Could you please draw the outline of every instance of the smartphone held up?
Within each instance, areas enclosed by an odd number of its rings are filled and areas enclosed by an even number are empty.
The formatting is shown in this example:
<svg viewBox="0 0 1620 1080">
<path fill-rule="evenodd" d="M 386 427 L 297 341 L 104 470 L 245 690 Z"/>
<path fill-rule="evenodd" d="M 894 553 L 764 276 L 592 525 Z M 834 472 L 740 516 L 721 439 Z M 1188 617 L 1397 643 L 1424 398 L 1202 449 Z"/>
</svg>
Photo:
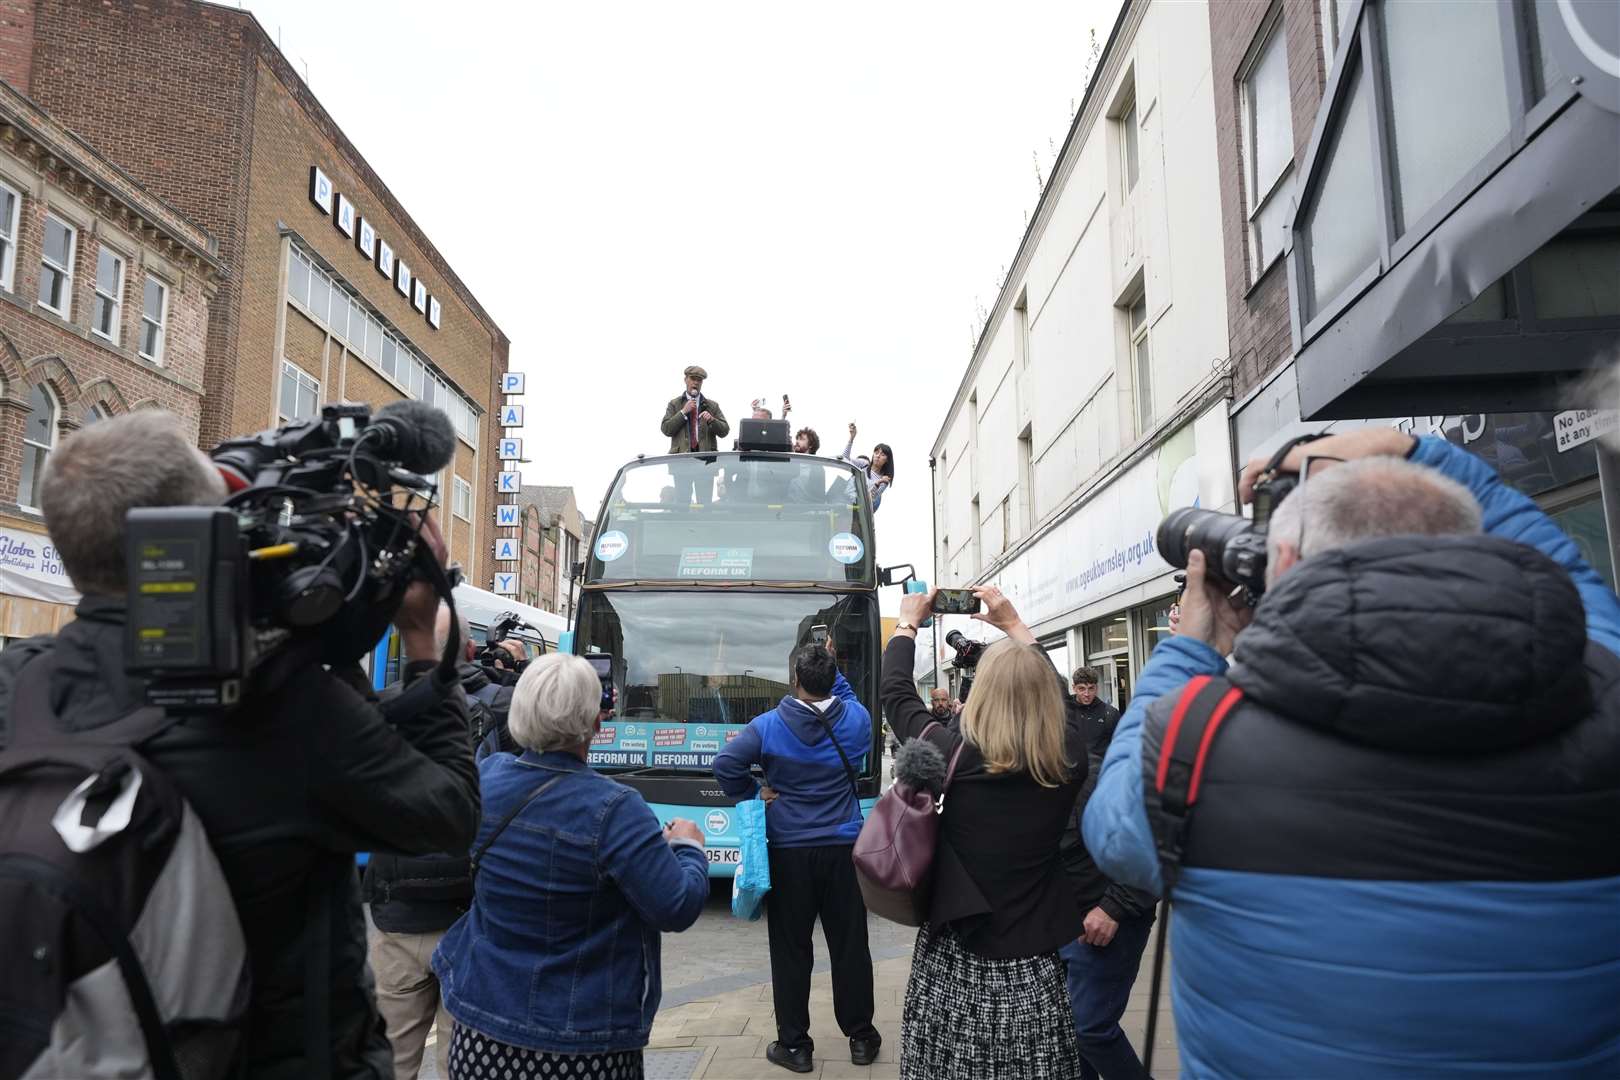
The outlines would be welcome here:
<svg viewBox="0 0 1620 1080">
<path fill-rule="evenodd" d="M 935 614 L 956 615 L 968 615 L 980 613 L 982 601 L 969 589 L 938 588 L 935 592 L 930 610 Z"/>
</svg>

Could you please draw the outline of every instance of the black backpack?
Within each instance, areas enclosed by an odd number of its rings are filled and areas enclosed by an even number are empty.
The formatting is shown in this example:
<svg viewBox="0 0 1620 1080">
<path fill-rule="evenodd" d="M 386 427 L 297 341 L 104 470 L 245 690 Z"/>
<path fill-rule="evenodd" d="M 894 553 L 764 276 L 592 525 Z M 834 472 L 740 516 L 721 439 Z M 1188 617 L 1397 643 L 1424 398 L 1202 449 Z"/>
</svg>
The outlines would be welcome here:
<svg viewBox="0 0 1620 1080">
<path fill-rule="evenodd" d="M 491 682 L 474 693 L 468 695 L 473 727 L 473 744 L 475 752 L 480 758 L 489 753 L 498 752 L 521 753 L 520 749 L 511 738 L 508 726 L 508 719 L 514 687 Z"/>
<path fill-rule="evenodd" d="M 240 1062 L 249 997 L 247 950 L 229 888 L 200 822 L 171 781 L 141 755 L 141 746 L 176 722 L 157 709 L 140 709 L 93 731 L 63 732 L 50 706 L 49 682 L 56 663 L 49 640 L 11 646 L 30 652 L 15 681 L 9 712 L 11 741 L 0 754 L 0 939 L 0 1079 L 150 1075 L 159 1080 L 199 1080 L 230 1075 Z"/>
</svg>

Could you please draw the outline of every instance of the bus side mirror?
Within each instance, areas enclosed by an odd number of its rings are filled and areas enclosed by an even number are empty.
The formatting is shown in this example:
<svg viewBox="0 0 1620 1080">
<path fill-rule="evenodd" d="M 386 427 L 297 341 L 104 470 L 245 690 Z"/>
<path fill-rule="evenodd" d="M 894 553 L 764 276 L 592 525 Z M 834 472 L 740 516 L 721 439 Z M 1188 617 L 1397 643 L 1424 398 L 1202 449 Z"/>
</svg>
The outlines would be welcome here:
<svg viewBox="0 0 1620 1080">
<path fill-rule="evenodd" d="M 584 577 L 586 563 L 583 561 L 576 561 L 572 567 L 572 580 L 580 580 Z"/>
<path fill-rule="evenodd" d="M 880 581 L 883 586 L 888 586 L 896 584 L 902 584 L 916 579 L 915 570 L 912 564 L 898 564 L 894 566 L 883 568 L 880 572 Z"/>
</svg>

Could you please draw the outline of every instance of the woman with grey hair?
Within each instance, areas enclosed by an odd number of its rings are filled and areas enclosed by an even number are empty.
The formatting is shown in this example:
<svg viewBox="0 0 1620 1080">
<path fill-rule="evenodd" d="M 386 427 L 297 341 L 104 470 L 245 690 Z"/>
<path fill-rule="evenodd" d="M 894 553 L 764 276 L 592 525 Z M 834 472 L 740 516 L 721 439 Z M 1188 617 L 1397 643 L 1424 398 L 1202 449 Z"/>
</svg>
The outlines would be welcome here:
<svg viewBox="0 0 1620 1080">
<path fill-rule="evenodd" d="M 680 819 L 662 827 L 639 793 L 586 767 L 587 752 L 604 716 L 601 685 L 589 662 L 573 655 L 552 654 L 533 661 L 518 682 L 511 703 L 508 727 L 522 754 L 491 754 L 480 763 L 483 818 L 471 856 L 475 900 L 467 913 L 449 930 L 432 958 L 446 1009 L 455 1022 L 449 1053 L 451 1078 L 465 1080 L 515 1075 L 627 1080 L 643 1077 L 642 1055 L 661 996 L 660 933 L 681 931 L 695 923 L 710 892 L 702 836 L 694 823 Z"/>
</svg>

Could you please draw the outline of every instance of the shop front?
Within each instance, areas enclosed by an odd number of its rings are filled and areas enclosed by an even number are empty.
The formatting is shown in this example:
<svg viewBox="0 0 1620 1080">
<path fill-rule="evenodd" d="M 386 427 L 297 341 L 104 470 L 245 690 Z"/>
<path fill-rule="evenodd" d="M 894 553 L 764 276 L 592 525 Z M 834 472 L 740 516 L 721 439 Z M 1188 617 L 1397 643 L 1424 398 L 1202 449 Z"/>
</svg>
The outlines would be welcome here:
<svg viewBox="0 0 1620 1080">
<path fill-rule="evenodd" d="M 1158 554 L 1156 530 L 1169 511 L 1190 505 L 1230 512 L 1234 510 L 1233 461 L 1226 399 L 1220 399 L 1116 473 L 1113 481 L 1084 495 L 1066 515 L 1046 527 L 1026 548 L 987 580 L 1011 598 L 1057 667 L 1066 676 L 1081 665 L 1099 669 L 1099 695 L 1122 709 L 1128 701 L 1136 672 L 1168 630 L 1169 610 L 1176 597 L 1175 571 Z"/>
<path fill-rule="evenodd" d="M 26 637 L 54 633 L 73 618 L 74 607 L 79 599 L 49 535 L 9 523 L 0 523 L 0 647 Z"/>
</svg>

